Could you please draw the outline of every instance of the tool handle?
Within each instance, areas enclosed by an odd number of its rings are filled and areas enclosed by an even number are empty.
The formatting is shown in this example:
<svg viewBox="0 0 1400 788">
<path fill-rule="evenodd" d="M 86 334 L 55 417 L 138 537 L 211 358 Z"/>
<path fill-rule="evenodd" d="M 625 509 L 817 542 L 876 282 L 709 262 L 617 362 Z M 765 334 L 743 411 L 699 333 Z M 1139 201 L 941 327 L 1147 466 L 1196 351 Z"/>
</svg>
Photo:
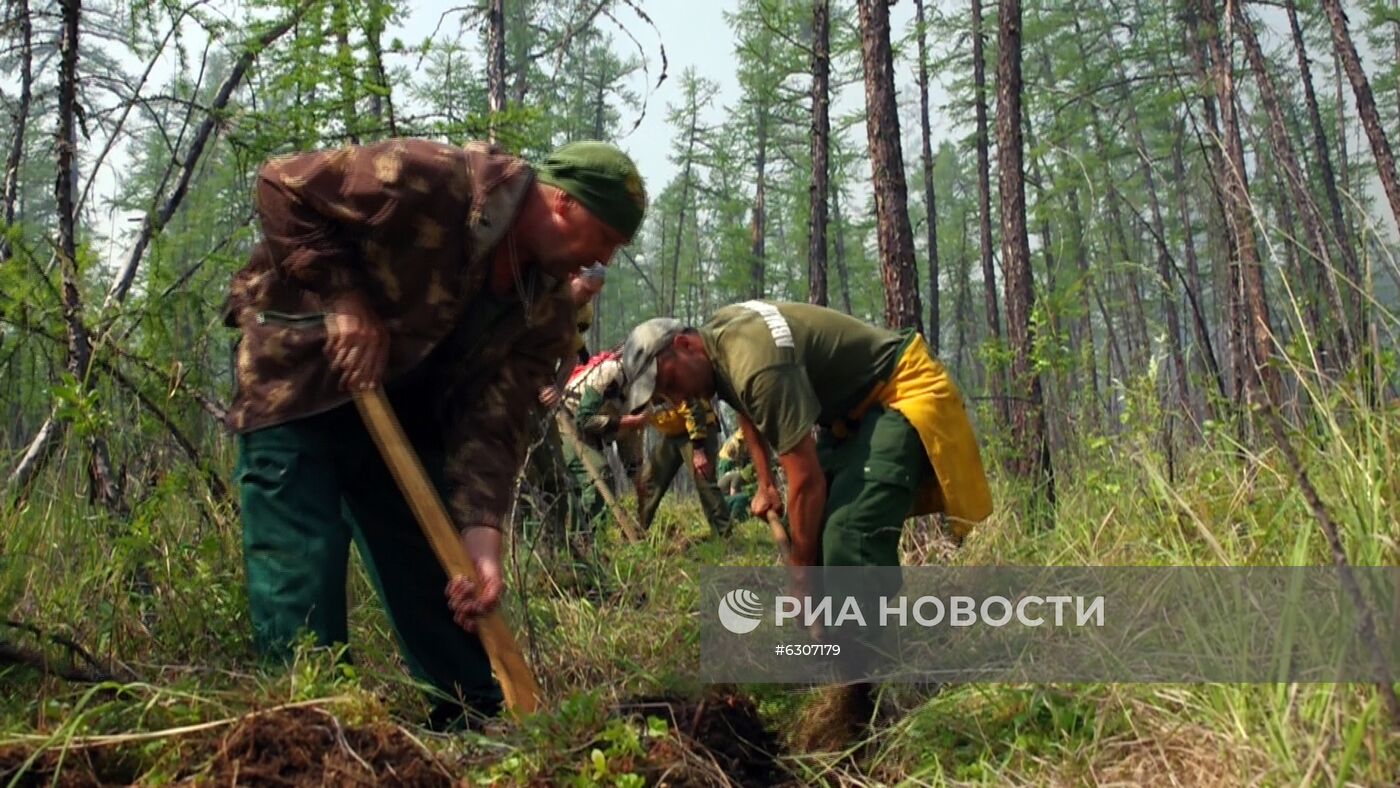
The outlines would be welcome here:
<svg viewBox="0 0 1400 788">
<path fill-rule="evenodd" d="M 617 500 L 600 470 L 592 461 L 572 420 L 565 411 L 561 410 L 556 412 L 556 418 L 561 432 L 570 443 L 576 455 L 612 513 L 628 542 L 634 543 L 640 541 L 642 537 L 641 530 Z"/>
<path fill-rule="evenodd" d="M 791 544 L 785 527 L 779 515 L 773 511 L 769 511 L 766 516 L 774 539 L 784 563 L 790 562 Z"/>
<path fill-rule="evenodd" d="M 385 461 L 403 493 L 439 561 L 449 577 L 462 576 L 476 580 L 476 568 L 435 488 L 430 481 L 416 453 L 408 442 L 401 425 L 381 389 L 373 389 L 355 394 L 355 401 L 368 428 Z M 540 689 L 514 637 L 497 610 L 478 619 L 477 631 L 504 694 L 507 707 L 518 714 L 532 713 L 540 707 Z"/>
</svg>

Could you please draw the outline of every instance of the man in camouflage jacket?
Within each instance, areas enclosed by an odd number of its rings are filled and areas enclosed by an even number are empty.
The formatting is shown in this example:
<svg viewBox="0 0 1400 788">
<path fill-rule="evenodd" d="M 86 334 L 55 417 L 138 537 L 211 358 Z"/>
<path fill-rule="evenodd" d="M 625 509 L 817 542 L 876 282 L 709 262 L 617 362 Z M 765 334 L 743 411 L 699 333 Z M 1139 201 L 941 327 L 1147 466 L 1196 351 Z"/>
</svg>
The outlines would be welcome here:
<svg viewBox="0 0 1400 788">
<path fill-rule="evenodd" d="M 242 331 L 235 362 L 237 393 L 227 419 L 241 447 L 236 476 L 242 506 L 248 590 L 256 641 L 265 655 L 284 658 L 304 631 L 323 644 L 347 641 L 345 587 L 349 543 L 353 539 L 388 612 L 409 667 L 438 692 L 432 722 L 447 723 L 469 708 L 491 714 L 502 699 L 474 630 L 477 617 L 493 609 L 501 596 L 500 534 L 525 449 L 524 435 L 537 393 L 572 346 L 576 319 L 566 280 L 582 266 L 608 260 L 638 229 L 645 207 L 644 187 L 631 160 L 613 146 L 596 142 L 571 143 L 534 166 L 479 143 L 460 147 L 419 140 L 402 139 L 274 158 L 260 170 L 255 191 L 264 236 L 246 267 L 233 276 L 224 322 Z M 353 390 L 384 386 L 417 453 L 445 499 L 478 570 L 478 582 L 446 577 L 351 403 Z"/>
</svg>

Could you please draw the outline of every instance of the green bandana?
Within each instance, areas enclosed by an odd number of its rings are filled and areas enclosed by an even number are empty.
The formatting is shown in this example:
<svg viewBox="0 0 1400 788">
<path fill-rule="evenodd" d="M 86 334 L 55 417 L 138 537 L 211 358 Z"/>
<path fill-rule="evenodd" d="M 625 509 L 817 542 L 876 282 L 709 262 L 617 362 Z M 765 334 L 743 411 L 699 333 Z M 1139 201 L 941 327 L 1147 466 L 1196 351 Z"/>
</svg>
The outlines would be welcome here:
<svg viewBox="0 0 1400 788">
<path fill-rule="evenodd" d="M 630 241 L 641 224 L 646 208 L 646 192 L 641 178 L 632 160 L 618 148 L 608 143 L 597 141 L 580 141 L 566 144 L 550 154 L 535 167 L 538 181 L 560 189 L 578 201 L 591 213 Z"/>
</svg>

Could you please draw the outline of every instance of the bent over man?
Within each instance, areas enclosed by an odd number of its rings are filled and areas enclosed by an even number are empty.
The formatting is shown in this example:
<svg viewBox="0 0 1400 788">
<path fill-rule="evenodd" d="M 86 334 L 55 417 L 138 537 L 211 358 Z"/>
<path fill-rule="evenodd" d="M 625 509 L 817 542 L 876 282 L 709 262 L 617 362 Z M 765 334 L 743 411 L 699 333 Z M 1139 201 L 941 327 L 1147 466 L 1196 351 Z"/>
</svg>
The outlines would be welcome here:
<svg viewBox="0 0 1400 788">
<path fill-rule="evenodd" d="M 565 281 L 582 266 L 609 259 L 635 233 L 646 207 L 643 186 L 632 162 L 614 146 L 591 141 L 564 146 L 535 167 L 479 143 L 459 147 L 422 140 L 399 140 L 273 158 L 259 172 L 256 197 L 264 236 L 246 267 L 234 275 L 224 321 L 242 332 L 236 359 L 237 394 L 227 418 L 240 446 L 236 475 L 242 506 L 248 591 L 256 642 L 265 655 L 284 658 L 302 631 L 324 644 L 347 641 L 345 585 L 349 543 L 357 545 L 412 671 L 439 691 L 430 723 L 447 724 L 469 709 L 492 714 L 502 698 L 474 629 L 476 617 L 493 609 L 501 596 L 500 532 L 523 455 L 525 430 L 537 393 L 572 346 L 575 313 Z M 423 464 L 443 496 L 480 575 L 476 584 L 446 577 L 351 402 L 352 391 L 384 385 Z"/>
<path fill-rule="evenodd" d="M 635 327 L 622 351 L 631 407 L 639 407 L 657 398 L 675 402 L 718 395 L 736 409 L 760 482 L 751 509 L 759 517 L 784 508 L 768 459 L 768 449 L 775 450 L 786 477 L 792 565 L 799 566 L 898 566 L 901 525 L 909 516 L 943 511 L 960 534 L 990 514 L 992 506 L 977 443 L 956 386 L 917 333 L 884 330 L 822 306 L 754 300 L 722 308 L 698 330 L 661 317 Z M 870 684 L 857 683 L 833 688 L 822 715 L 843 722 L 847 729 L 827 728 L 839 740 L 851 737 L 873 710 Z"/>
</svg>

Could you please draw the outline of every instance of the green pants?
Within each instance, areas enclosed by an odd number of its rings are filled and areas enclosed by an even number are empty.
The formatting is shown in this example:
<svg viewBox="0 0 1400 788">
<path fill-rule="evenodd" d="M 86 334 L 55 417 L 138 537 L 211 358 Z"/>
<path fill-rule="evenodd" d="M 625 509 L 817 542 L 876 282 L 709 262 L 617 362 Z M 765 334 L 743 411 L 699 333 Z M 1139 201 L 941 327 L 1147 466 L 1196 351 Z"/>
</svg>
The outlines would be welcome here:
<svg viewBox="0 0 1400 788">
<path fill-rule="evenodd" d="M 241 497 L 246 571 L 252 622 L 258 647 L 268 659 L 286 659 L 300 634 L 310 632 L 319 644 L 347 643 L 346 584 L 349 545 L 353 539 L 390 619 L 406 661 L 413 674 L 440 691 L 430 722 L 443 725 L 460 716 L 465 707 L 488 715 L 498 711 L 503 700 L 480 640 L 454 624 L 444 596 L 447 578 L 354 408 L 349 404 L 328 412 L 242 435 L 235 479 Z M 396 396 L 393 400 L 411 441 L 440 492 L 444 492 L 444 453 L 436 426 L 423 414 L 431 411 Z"/>
<path fill-rule="evenodd" d="M 662 436 L 647 456 L 641 473 L 640 510 L 641 527 L 645 530 L 650 527 L 663 497 L 682 465 L 691 466 L 693 451 L 688 435 Z M 714 533 L 723 536 L 730 532 L 732 525 L 728 508 L 716 482 L 693 474 L 697 491 L 706 517 Z M 707 455 L 712 458 L 717 457 L 717 438 L 712 434 L 706 437 L 704 448 Z"/>
<path fill-rule="evenodd" d="M 600 448 L 585 441 L 579 443 L 567 442 L 564 451 L 568 468 L 578 492 L 577 507 L 579 525 L 576 529 L 587 538 L 592 536 L 600 520 L 606 512 L 606 502 L 580 456 L 580 451 L 586 454 L 611 490 L 616 490 L 612 469 L 604 453 Z"/>
<path fill-rule="evenodd" d="M 822 534 L 822 564 L 828 567 L 851 566 L 899 566 L 899 542 L 904 523 L 915 505 L 917 489 L 933 470 L 917 431 L 900 412 L 874 407 L 864 417 L 853 434 L 839 440 L 828 430 L 822 430 L 817 445 L 819 463 L 826 475 L 827 497 Z M 888 645 L 883 635 L 862 628 L 828 632 L 828 638 L 842 646 L 842 657 L 836 668 L 847 680 L 862 679 L 877 668 Z M 892 576 L 888 584 L 871 582 L 868 577 L 842 575 L 823 578 L 824 592 L 837 599 L 853 596 L 863 610 L 874 609 L 880 596 L 897 593 L 901 582 Z"/>
<path fill-rule="evenodd" d="M 905 520 L 912 510 L 919 487 L 933 470 L 917 431 L 900 412 L 874 407 L 864 417 L 855 433 L 842 440 L 834 437 L 829 430 L 823 430 L 817 445 L 819 461 L 827 479 L 827 498 L 822 535 L 822 561 L 825 566 L 899 566 L 899 542 Z"/>
</svg>

